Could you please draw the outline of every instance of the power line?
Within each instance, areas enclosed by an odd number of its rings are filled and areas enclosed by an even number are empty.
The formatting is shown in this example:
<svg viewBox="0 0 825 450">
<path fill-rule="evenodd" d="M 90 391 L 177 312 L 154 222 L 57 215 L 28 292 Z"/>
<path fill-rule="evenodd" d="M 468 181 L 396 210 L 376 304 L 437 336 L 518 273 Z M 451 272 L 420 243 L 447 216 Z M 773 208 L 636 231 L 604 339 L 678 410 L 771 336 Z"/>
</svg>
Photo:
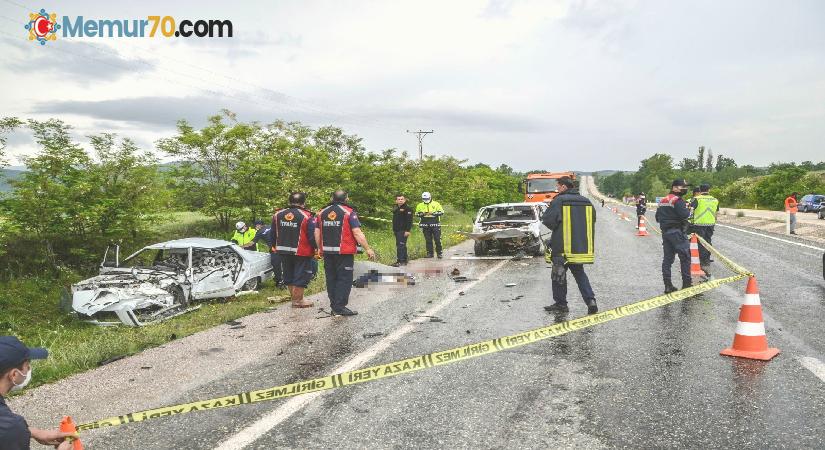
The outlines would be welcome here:
<svg viewBox="0 0 825 450">
<path fill-rule="evenodd" d="M 423 138 L 428 134 L 432 134 L 435 132 L 432 130 L 426 131 L 422 130 L 414 131 L 406 130 L 407 133 L 414 134 L 417 136 L 419 148 L 419 161 L 423 160 Z"/>
</svg>

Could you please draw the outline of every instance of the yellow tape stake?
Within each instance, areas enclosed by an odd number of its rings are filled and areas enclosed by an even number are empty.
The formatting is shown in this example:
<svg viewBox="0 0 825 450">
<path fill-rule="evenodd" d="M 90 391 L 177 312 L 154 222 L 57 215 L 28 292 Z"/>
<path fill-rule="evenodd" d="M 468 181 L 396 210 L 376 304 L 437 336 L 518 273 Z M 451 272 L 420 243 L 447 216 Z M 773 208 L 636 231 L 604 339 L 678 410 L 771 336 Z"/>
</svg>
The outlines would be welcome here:
<svg viewBox="0 0 825 450">
<path fill-rule="evenodd" d="M 739 280 L 748 275 L 742 273 L 729 277 L 705 282 L 670 294 L 662 295 L 598 313 L 512 335 L 409 358 L 389 363 L 294 383 L 258 390 L 240 393 L 217 398 L 140 411 L 78 425 L 77 430 L 83 431 L 185 414 L 197 411 L 231 407 L 285 398 L 313 392 L 323 391 L 399 375 L 465 360 L 533 343 L 621 318 L 637 314 L 670 304 Z"/>
</svg>

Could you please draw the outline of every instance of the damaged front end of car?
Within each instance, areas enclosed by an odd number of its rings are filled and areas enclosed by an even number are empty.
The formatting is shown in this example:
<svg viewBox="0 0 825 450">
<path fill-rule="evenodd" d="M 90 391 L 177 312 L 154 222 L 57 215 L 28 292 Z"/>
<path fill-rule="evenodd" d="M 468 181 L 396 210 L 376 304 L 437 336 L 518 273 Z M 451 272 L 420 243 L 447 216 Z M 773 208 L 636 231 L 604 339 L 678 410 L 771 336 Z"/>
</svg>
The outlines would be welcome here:
<svg viewBox="0 0 825 450">
<path fill-rule="evenodd" d="M 141 326 L 160 321 L 188 312 L 198 308 L 187 308 L 188 301 L 182 281 L 173 274 L 142 273 L 138 270 L 131 273 L 107 273 L 83 281 L 72 286 L 72 307 L 82 320 L 99 325 L 116 325 L 120 323 L 131 326 Z"/>
</svg>

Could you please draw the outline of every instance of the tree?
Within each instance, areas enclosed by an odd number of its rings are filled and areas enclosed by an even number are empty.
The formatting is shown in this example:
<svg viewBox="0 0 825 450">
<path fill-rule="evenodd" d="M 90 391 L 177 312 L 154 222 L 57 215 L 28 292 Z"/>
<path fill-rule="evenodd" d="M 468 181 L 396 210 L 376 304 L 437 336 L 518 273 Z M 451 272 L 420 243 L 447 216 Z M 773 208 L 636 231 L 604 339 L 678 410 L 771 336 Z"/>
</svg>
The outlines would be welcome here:
<svg viewBox="0 0 825 450">
<path fill-rule="evenodd" d="M 690 158 L 685 157 L 677 164 L 678 168 L 682 171 L 690 172 L 691 171 L 696 171 L 699 167 L 697 163 L 696 159 Z"/>
<path fill-rule="evenodd" d="M 40 148 L 36 155 L 23 159 L 27 169 L 20 179 L 10 182 L 14 188 L 4 203 L 10 220 L 18 224 L 25 224 L 7 244 L 14 260 L 36 267 L 48 266 L 56 269 L 65 264 L 82 267 L 99 260 L 106 245 L 112 241 L 132 242 L 154 220 L 162 202 L 154 157 L 147 152 L 140 152 L 130 140 L 124 140 L 117 144 L 115 135 L 107 134 L 90 137 L 97 161 L 71 138 L 69 126 L 58 120 L 53 119 L 46 121 L 27 120 L 27 124 Z"/>
<path fill-rule="evenodd" d="M 15 117 L 6 117 L 4 118 L 0 118 L 0 167 L 6 166 L 7 162 L 5 159 L 5 150 L 7 139 L 6 134 L 13 131 L 17 128 L 23 125 L 23 122 L 19 119 Z"/>
<path fill-rule="evenodd" d="M 633 192 L 649 192 L 653 187 L 653 180 L 658 180 L 664 184 L 668 184 L 672 181 L 674 174 L 672 157 L 666 154 L 658 153 L 648 158 L 641 161 L 640 167 L 633 178 L 632 188 Z"/>
<path fill-rule="evenodd" d="M 705 167 L 705 171 L 708 172 L 713 172 L 713 155 L 712 150 L 708 149 L 707 161 L 706 162 Z"/>
<path fill-rule="evenodd" d="M 717 173 L 725 170 L 729 168 L 736 168 L 737 166 L 736 162 L 731 158 L 724 157 L 721 153 L 717 157 L 715 169 Z"/>
<path fill-rule="evenodd" d="M 697 170 L 700 170 L 703 166 L 704 168 L 705 161 L 704 156 L 705 150 L 704 146 L 700 146 L 699 148 L 697 162 L 696 166 Z"/>
</svg>

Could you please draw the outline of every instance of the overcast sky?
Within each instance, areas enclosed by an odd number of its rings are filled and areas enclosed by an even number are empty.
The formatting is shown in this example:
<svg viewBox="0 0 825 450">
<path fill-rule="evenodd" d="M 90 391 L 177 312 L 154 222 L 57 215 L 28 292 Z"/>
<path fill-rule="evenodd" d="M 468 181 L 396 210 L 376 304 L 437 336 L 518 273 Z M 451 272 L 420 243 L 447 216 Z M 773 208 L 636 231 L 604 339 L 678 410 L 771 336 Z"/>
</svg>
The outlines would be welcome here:
<svg viewBox="0 0 825 450">
<path fill-rule="evenodd" d="M 642 157 L 661 151 L 677 158 L 695 155 L 699 144 L 744 163 L 762 165 L 774 161 L 825 160 L 825 1 L 506 1 L 252 1 L 31 2 L 0 0 L 0 115 L 41 118 L 57 117 L 75 126 L 79 137 L 108 130 L 133 138 L 144 147 L 152 147 L 156 139 L 174 134 L 175 120 L 184 118 L 197 125 L 224 107 L 236 112 L 241 120 L 299 120 L 315 126 L 333 124 L 363 137 L 369 150 L 397 149 L 417 153 L 417 142 L 406 129 L 435 129 L 425 140 L 425 152 L 520 169 L 636 169 Z M 91 38 L 59 39 L 44 46 L 28 41 L 24 26 L 30 12 L 44 8 L 62 15 L 99 19 L 132 19 L 157 14 L 183 19 L 232 19 L 234 38 Z M 35 149 L 27 135 L 14 134 L 10 140 L 11 163 Z"/>
</svg>

